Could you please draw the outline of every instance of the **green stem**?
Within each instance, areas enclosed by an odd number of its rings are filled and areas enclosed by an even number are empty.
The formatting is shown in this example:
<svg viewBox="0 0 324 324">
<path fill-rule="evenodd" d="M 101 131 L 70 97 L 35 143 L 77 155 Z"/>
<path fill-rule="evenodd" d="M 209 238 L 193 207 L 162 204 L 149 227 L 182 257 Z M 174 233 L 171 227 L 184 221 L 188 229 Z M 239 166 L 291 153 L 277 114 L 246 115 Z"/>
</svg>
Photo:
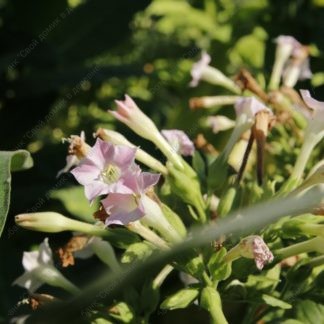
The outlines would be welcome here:
<svg viewBox="0 0 324 324">
<path fill-rule="evenodd" d="M 236 122 L 236 126 L 235 126 L 227 143 L 224 149 L 221 154 L 224 160 L 228 161 L 229 156 L 232 151 L 234 146 L 238 141 L 243 133 L 249 129 L 252 125 L 252 122 L 248 122 L 245 115 L 243 114 L 239 116 Z"/>
<path fill-rule="evenodd" d="M 320 266 L 324 264 L 324 255 L 320 255 L 322 256 L 316 257 L 314 258 L 309 261 L 308 265 L 312 266 L 310 267 L 315 267 Z"/>
<path fill-rule="evenodd" d="M 299 154 L 292 173 L 290 177 L 291 179 L 295 179 L 298 181 L 300 181 L 303 175 L 304 170 L 308 160 L 311 154 L 314 147 L 317 143 L 311 133 L 306 132 L 306 136 L 300 152 Z"/>
<path fill-rule="evenodd" d="M 270 89 L 268 90 L 275 90 L 279 88 L 280 80 L 284 65 L 284 61 L 282 60 L 277 59 L 274 64 L 268 88 Z"/>
<path fill-rule="evenodd" d="M 130 230 L 135 233 L 136 233 L 145 239 L 153 244 L 157 247 L 162 250 L 168 250 L 169 248 L 168 244 L 154 232 L 141 224 L 139 221 L 138 221 L 130 223 L 127 227 Z"/>
<path fill-rule="evenodd" d="M 154 143 L 166 157 L 169 161 L 182 170 L 184 168 L 181 157 L 178 154 L 165 139 L 160 133 L 156 133 L 152 140 Z"/>
<path fill-rule="evenodd" d="M 155 289 L 159 288 L 167 277 L 172 271 L 174 269 L 173 266 L 169 265 L 166 265 L 155 278 L 153 282 L 153 288 Z"/>
<path fill-rule="evenodd" d="M 69 219 L 69 230 L 72 231 L 76 231 L 84 233 L 90 235 L 96 236 L 109 238 L 111 235 L 110 230 L 102 228 L 96 225 L 94 225 L 79 221 L 71 219 Z"/>
<path fill-rule="evenodd" d="M 214 285 L 212 281 L 209 277 L 206 271 L 203 271 L 203 279 L 206 285 L 206 286 L 210 287 L 214 287 Z"/>
</svg>

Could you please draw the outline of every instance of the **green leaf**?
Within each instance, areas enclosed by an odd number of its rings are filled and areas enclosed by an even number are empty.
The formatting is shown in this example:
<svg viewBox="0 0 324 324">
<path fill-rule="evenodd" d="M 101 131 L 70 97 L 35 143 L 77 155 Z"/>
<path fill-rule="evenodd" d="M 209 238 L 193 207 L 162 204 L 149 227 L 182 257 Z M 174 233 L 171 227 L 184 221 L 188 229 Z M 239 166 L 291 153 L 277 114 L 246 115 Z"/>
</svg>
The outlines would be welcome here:
<svg viewBox="0 0 324 324">
<path fill-rule="evenodd" d="M 177 292 L 174 294 L 166 298 L 160 306 L 161 309 L 167 309 L 171 310 L 176 309 L 185 308 L 193 302 L 197 297 L 199 293 L 199 289 L 197 288 L 185 288 L 187 289 L 182 289 Z"/>
<path fill-rule="evenodd" d="M 264 294 L 263 293 L 262 298 L 266 304 L 271 306 L 274 307 L 278 307 L 282 309 L 291 309 L 292 307 L 291 305 L 277 298 L 270 295 Z"/>
<path fill-rule="evenodd" d="M 150 243 L 146 242 L 138 242 L 140 243 L 135 243 L 129 246 L 122 256 L 121 261 L 123 263 L 130 263 L 135 261 L 144 259 L 152 254 L 154 248 Z"/>
<path fill-rule="evenodd" d="M 84 194 L 84 190 L 83 186 L 78 186 L 74 187 L 66 188 L 52 191 L 50 197 L 61 201 L 64 206 L 69 213 L 78 218 L 85 221 L 94 223 L 93 213 L 98 210 L 98 204 L 94 203 L 90 206 L 90 205 Z"/>
<path fill-rule="evenodd" d="M 197 257 L 197 251 L 192 250 L 186 253 L 177 258 L 177 265 L 185 272 L 196 278 L 203 278 L 203 274 L 205 270 L 205 268 L 203 260 L 201 256 L 199 254 Z"/>
<path fill-rule="evenodd" d="M 324 305 L 320 304 L 318 304 L 310 300 L 303 300 L 298 302 L 296 306 L 294 307 L 295 313 L 295 318 L 300 321 L 304 323 L 302 324 L 307 324 L 322 323 L 324 316 Z"/>
<path fill-rule="evenodd" d="M 205 163 L 201 155 L 198 151 L 195 151 L 194 156 L 193 154 L 192 164 L 194 169 L 197 173 L 198 176 L 201 181 L 205 181 L 206 175 L 206 168 Z"/>
<path fill-rule="evenodd" d="M 214 254 L 213 254 L 208 263 L 208 269 L 213 279 L 213 281 L 218 281 L 227 279 L 230 275 L 231 273 L 231 264 L 227 262 L 224 261 L 224 258 L 227 252 L 225 248 L 223 247 L 218 251 Z"/>
<path fill-rule="evenodd" d="M 11 181 L 11 172 L 27 169 L 33 167 L 33 161 L 31 157 L 29 152 L 24 150 L 19 150 L 15 151 L 0 151 L 0 236 L 1 236 L 6 220 L 7 215 L 9 210 L 10 203 Z"/>
<path fill-rule="evenodd" d="M 141 296 L 141 311 L 146 315 L 144 316 L 148 316 L 155 311 L 159 303 L 160 296 L 158 288 L 153 287 L 153 281 L 150 279 L 145 282 L 142 289 Z"/>
</svg>

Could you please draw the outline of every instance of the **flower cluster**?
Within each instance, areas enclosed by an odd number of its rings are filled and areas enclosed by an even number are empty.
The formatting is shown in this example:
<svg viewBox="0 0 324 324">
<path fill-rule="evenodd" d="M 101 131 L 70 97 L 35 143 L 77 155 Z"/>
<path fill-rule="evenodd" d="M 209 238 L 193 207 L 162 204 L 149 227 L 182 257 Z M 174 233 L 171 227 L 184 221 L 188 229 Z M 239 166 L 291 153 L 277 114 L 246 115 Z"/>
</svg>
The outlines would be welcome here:
<svg viewBox="0 0 324 324">
<path fill-rule="evenodd" d="M 87 199 L 91 202 L 97 197 L 109 194 L 101 202 L 109 216 L 106 221 L 106 225 L 116 224 L 125 225 L 144 216 L 145 212 L 142 202 L 142 196 L 153 186 L 158 182 L 160 175 L 147 172 L 143 172 L 135 162 L 135 148 L 107 143 L 98 138 L 95 144 L 89 151 L 85 158 L 81 161 L 79 165 L 71 171 L 78 182 L 84 186 Z"/>
</svg>

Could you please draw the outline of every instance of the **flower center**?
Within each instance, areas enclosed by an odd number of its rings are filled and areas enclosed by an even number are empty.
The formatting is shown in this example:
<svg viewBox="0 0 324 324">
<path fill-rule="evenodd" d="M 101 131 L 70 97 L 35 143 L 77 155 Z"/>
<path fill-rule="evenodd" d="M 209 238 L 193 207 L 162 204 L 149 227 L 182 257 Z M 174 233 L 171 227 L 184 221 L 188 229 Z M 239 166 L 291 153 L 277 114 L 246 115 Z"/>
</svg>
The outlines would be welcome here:
<svg viewBox="0 0 324 324">
<path fill-rule="evenodd" d="M 110 184 L 117 182 L 121 175 L 121 169 L 114 165 L 108 165 L 101 173 L 102 178 L 105 183 Z"/>
</svg>

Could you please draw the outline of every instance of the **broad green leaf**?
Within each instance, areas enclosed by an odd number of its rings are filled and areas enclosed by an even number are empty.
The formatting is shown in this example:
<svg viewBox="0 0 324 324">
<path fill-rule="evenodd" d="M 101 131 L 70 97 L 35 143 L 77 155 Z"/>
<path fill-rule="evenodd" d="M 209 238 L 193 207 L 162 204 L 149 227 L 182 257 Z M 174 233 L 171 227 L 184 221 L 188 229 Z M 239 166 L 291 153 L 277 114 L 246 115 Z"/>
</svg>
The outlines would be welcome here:
<svg viewBox="0 0 324 324">
<path fill-rule="evenodd" d="M 293 306 L 277 298 L 270 295 L 264 294 L 263 293 L 262 298 L 266 304 L 271 306 L 274 307 L 278 307 L 282 309 L 291 309 L 292 307 Z"/>
<path fill-rule="evenodd" d="M 324 313 L 324 305 L 322 304 L 318 304 L 310 300 L 302 300 L 297 303 L 297 305 L 294 305 L 295 314 L 295 318 L 305 324 L 323 323 Z"/>
<path fill-rule="evenodd" d="M 182 289 L 170 296 L 165 299 L 160 306 L 161 309 L 167 309 L 171 310 L 176 309 L 185 308 L 189 305 L 198 297 L 199 293 L 199 289 L 197 288 L 185 288 L 187 289 Z"/>
<path fill-rule="evenodd" d="M 94 222 L 93 213 L 98 210 L 98 206 L 95 202 L 90 206 L 89 201 L 85 198 L 83 186 L 75 186 L 77 187 L 63 188 L 65 189 L 53 190 L 51 193 L 51 198 L 54 198 L 60 200 L 68 212 L 77 218 L 89 222 Z"/>
<path fill-rule="evenodd" d="M 201 155 L 198 151 L 195 151 L 194 155 L 193 156 L 192 163 L 193 167 L 201 181 L 205 181 L 206 175 L 206 168 L 205 163 Z"/>
<path fill-rule="evenodd" d="M 24 150 L 19 150 L 15 151 L 0 151 L 0 236 L 1 236 L 6 220 L 7 215 L 9 210 L 10 203 L 11 181 L 11 172 L 27 169 L 33 167 L 33 161 L 31 157 L 29 152 Z"/>
</svg>

